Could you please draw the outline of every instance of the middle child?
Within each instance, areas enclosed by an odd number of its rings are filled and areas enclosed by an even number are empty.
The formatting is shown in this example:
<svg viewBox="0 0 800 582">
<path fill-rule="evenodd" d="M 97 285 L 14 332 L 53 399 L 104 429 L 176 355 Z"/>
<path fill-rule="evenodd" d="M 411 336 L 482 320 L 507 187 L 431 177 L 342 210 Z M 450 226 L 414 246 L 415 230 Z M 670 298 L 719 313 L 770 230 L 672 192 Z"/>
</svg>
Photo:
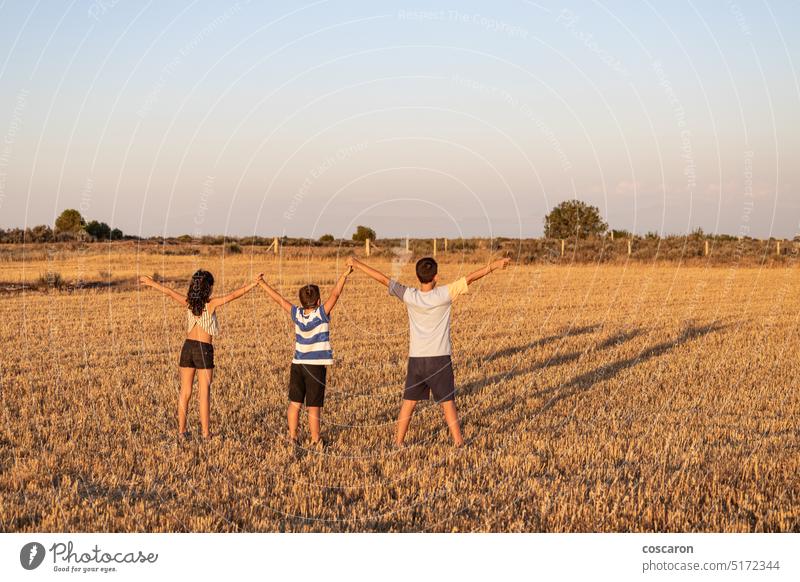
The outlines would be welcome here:
<svg viewBox="0 0 800 582">
<path fill-rule="evenodd" d="M 295 326 L 295 351 L 290 370 L 287 417 L 289 436 L 292 443 L 296 445 L 300 411 L 304 403 L 307 408 L 312 445 L 319 450 L 323 449 L 324 443 L 320 433 L 320 416 L 324 402 L 327 372 L 327 366 L 333 363 L 333 358 L 329 333 L 330 315 L 342 292 L 347 278 L 352 273 L 353 269 L 350 265 L 341 276 L 325 302 L 321 304 L 319 286 L 310 283 L 299 289 L 300 306 L 294 306 L 261 278 L 259 284 L 275 302 L 279 304 L 290 316 Z"/>
</svg>

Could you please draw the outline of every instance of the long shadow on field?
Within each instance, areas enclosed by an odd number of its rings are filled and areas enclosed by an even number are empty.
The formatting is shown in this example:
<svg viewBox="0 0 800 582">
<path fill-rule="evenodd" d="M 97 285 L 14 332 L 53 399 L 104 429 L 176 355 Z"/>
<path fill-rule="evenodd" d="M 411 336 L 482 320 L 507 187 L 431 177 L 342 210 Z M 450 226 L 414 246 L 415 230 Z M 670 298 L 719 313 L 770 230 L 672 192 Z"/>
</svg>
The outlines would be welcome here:
<svg viewBox="0 0 800 582">
<path fill-rule="evenodd" d="M 715 322 L 701 326 L 689 325 L 676 339 L 659 343 L 640 352 L 634 356 L 613 362 L 576 376 L 572 379 L 552 387 L 531 394 L 529 398 L 537 398 L 551 394 L 552 396 L 537 410 L 532 413 L 522 412 L 525 418 L 538 415 L 549 410 L 560 402 L 578 394 L 589 391 L 596 383 L 611 379 L 623 371 L 663 355 L 682 345 L 716 331 L 729 327 Z M 481 414 L 486 417 L 492 417 L 510 409 L 528 405 L 528 398 L 521 399 L 518 395 L 510 395 L 499 402 L 494 403 L 492 407 Z M 501 432 L 510 427 L 505 424 L 494 429 Z M 511 423 L 514 428 L 518 427 L 521 418 L 517 418 Z M 614 338 L 610 338 L 602 344 L 611 344 Z M 619 334 L 619 337 L 631 334 Z"/>
<path fill-rule="evenodd" d="M 579 335 L 591 333 L 601 328 L 602 324 L 593 324 L 591 325 L 568 329 L 561 333 L 543 337 L 524 345 L 507 347 L 496 351 L 487 356 L 483 361 L 488 362 L 497 359 L 517 355 L 547 344 L 556 341 Z"/>
<path fill-rule="evenodd" d="M 715 322 L 704 326 L 689 325 L 676 340 L 662 342 L 644 350 L 635 356 L 613 362 L 586 373 L 581 374 L 566 382 L 554 387 L 537 392 L 536 396 L 541 396 L 554 393 L 556 394 L 546 401 L 537 413 L 545 412 L 560 402 L 577 394 L 587 391 L 597 383 L 614 377 L 622 371 L 662 355 L 688 342 L 728 327 Z"/>
<path fill-rule="evenodd" d="M 592 350 L 606 349 L 626 342 L 642 334 L 643 330 L 638 327 L 631 330 L 618 333 L 611 336 L 595 346 L 591 346 L 581 350 L 577 350 L 563 354 L 557 354 L 528 367 L 520 368 L 513 368 L 507 372 L 503 372 L 468 383 L 459 387 L 459 394 L 470 394 L 475 393 L 487 386 L 502 382 L 507 382 L 515 378 L 535 371 L 568 363 L 578 360 L 582 355 Z M 560 336 L 551 336 L 530 344 L 516 348 L 515 353 L 520 353 L 539 345 L 543 345 L 555 339 L 562 339 L 573 336 L 574 329 L 572 333 L 568 332 Z M 579 333 L 590 333 L 601 326 L 595 325 L 579 329 Z"/>
</svg>

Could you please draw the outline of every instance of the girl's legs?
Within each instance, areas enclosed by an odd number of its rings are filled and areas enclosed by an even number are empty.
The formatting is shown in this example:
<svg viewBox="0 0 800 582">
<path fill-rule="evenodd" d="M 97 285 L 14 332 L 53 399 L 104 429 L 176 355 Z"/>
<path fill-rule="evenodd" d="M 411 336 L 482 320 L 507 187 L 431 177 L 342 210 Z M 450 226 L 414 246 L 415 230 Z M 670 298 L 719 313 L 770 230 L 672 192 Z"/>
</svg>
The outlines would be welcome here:
<svg viewBox="0 0 800 582">
<path fill-rule="evenodd" d="M 186 424 L 188 404 L 191 394 L 195 372 L 195 368 L 180 367 L 180 389 L 178 401 L 178 431 L 180 436 L 186 433 Z"/>
<path fill-rule="evenodd" d="M 297 402 L 290 401 L 288 405 L 287 414 L 289 436 L 292 441 L 297 441 L 297 432 L 298 428 L 300 411 L 302 404 Z"/>
<path fill-rule="evenodd" d="M 309 419 L 309 427 L 311 435 L 312 443 L 317 443 L 320 439 L 320 425 L 321 407 L 307 407 Z"/>
<path fill-rule="evenodd" d="M 210 433 L 209 427 L 210 423 L 210 389 L 213 377 L 213 369 L 197 369 L 198 383 L 200 420 L 203 438 L 210 438 Z"/>
</svg>

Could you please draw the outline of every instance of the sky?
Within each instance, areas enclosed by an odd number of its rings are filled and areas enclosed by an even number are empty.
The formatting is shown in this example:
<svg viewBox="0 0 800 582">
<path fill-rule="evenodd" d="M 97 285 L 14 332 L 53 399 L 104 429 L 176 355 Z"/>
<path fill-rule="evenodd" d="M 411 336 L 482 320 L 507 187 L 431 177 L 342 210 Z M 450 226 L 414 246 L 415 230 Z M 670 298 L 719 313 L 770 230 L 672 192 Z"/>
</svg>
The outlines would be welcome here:
<svg viewBox="0 0 800 582">
<path fill-rule="evenodd" d="M 562 200 L 577 198 L 596 206 L 612 227 L 640 233 L 684 234 L 693 230 L 759 237 L 800 235 L 800 38 L 800 4 L 793 0 L 636 2 L 542 1 L 349 2 L 192 2 L 7 0 L 0 4 L 0 228 L 52 224 L 61 210 L 76 207 L 85 216 L 138 235 L 322 236 L 349 237 L 359 223 L 373 227 L 380 237 L 541 237 L 545 213 Z"/>
</svg>

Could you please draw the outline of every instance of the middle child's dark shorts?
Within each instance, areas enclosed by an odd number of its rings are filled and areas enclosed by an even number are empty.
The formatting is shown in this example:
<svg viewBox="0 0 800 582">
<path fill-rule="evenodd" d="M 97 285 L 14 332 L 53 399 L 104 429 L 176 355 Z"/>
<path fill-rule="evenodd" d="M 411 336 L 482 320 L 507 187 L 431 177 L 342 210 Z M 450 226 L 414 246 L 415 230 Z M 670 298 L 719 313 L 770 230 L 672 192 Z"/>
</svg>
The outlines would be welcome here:
<svg viewBox="0 0 800 582">
<path fill-rule="evenodd" d="M 292 363 L 290 371 L 289 388 L 289 401 L 304 404 L 309 407 L 322 407 L 324 404 L 327 366 L 316 364 L 304 364 Z"/>
<path fill-rule="evenodd" d="M 407 375 L 403 397 L 406 400 L 412 400 L 416 401 L 429 399 L 431 394 L 437 403 L 454 400 L 455 394 L 455 383 L 451 355 L 423 357 L 409 357 Z"/>
<path fill-rule="evenodd" d="M 180 356 L 179 365 L 180 367 L 200 369 L 214 369 L 214 348 L 212 344 L 195 340 L 187 339 L 184 343 Z"/>
</svg>

